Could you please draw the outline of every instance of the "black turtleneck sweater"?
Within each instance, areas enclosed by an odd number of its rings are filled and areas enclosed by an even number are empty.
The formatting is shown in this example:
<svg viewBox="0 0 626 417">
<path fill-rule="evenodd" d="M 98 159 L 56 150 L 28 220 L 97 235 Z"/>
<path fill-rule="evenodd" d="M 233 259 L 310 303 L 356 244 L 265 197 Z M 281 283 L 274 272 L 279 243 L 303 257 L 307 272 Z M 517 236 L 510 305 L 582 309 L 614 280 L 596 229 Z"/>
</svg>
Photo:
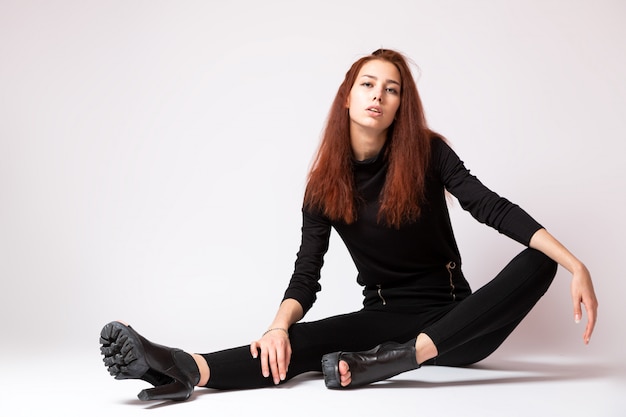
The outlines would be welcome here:
<svg viewBox="0 0 626 417">
<path fill-rule="evenodd" d="M 383 303 L 385 295 L 379 291 L 403 291 L 412 304 L 430 305 L 433 300 L 455 300 L 455 292 L 466 296 L 470 289 L 461 271 L 461 259 L 450 221 L 445 192 L 449 191 L 473 217 L 524 245 L 528 245 L 531 237 L 542 226 L 518 206 L 490 190 L 469 172 L 456 154 L 442 139 L 437 138 L 432 141 L 431 158 L 426 182 L 425 195 L 419 220 L 396 229 L 378 222 L 379 198 L 385 182 L 388 164 L 382 153 L 377 157 L 353 164 L 357 192 L 364 200 L 359 203 L 357 220 L 350 224 L 332 221 L 320 214 L 303 209 L 302 241 L 295 265 L 295 269 L 284 297 L 297 300 L 307 313 L 316 299 L 316 293 L 322 289 L 319 282 L 323 259 L 328 247 L 331 227 L 338 232 L 350 253 L 358 271 L 357 282 L 364 287 L 365 305 L 371 304 L 366 295 L 375 291 Z"/>
</svg>

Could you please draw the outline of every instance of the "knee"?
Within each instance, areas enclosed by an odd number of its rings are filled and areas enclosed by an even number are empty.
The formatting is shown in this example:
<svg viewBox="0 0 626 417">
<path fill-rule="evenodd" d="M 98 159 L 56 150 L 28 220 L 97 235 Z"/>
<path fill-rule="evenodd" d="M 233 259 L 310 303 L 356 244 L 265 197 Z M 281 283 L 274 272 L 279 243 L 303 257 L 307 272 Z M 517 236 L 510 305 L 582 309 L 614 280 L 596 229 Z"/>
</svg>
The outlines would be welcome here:
<svg viewBox="0 0 626 417">
<path fill-rule="evenodd" d="M 545 283 L 546 291 L 556 275 L 558 264 L 553 260 L 543 253 L 537 250 L 530 248 L 528 248 L 520 254 L 524 256 L 527 268 L 535 272 L 534 274 L 537 280 Z"/>
<path fill-rule="evenodd" d="M 538 268 L 543 271 L 544 271 L 546 275 L 552 278 L 556 275 L 558 264 L 553 260 L 549 257 L 543 253 L 539 251 L 534 249 L 529 249 L 532 250 L 537 259 Z"/>
</svg>

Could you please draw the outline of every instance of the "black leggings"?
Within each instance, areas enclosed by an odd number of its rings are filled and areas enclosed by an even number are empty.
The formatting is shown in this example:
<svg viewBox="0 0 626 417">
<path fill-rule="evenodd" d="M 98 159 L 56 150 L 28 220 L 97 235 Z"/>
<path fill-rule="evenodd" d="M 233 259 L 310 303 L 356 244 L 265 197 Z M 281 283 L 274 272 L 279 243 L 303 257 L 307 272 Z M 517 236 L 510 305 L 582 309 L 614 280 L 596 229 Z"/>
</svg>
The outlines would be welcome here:
<svg viewBox="0 0 626 417">
<path fill-rule="evenodd" d="M 405 342 L 416 337 L 420 333 L 425 333 L 432 339 L 438 351 L 438 356 L 425 363 L 448 366 L 462 366 L 475 363 L 485 358 L 496 350 L 528 313 L 549 287 L 556 273 L 557 264 L 537 250 L 527 249 L 518 255 L 490 282 L 464 299 L 426 312 L 412 313 L 366 309 L 313 322 L 296 323 L 288 330 L 293 353 L 286 380 L 307 371 L 321 371 L 321 357 L 327 353 L 339 351 L 364 351 L 386 341 Z M 248 345 L 203 355 L 211 371 L 210 379 L 206 387 L 220 389 L 240 389 L 273 386 L 273 379 L 262 377 L 260 359 L 252 359 Z"/>
</svg>

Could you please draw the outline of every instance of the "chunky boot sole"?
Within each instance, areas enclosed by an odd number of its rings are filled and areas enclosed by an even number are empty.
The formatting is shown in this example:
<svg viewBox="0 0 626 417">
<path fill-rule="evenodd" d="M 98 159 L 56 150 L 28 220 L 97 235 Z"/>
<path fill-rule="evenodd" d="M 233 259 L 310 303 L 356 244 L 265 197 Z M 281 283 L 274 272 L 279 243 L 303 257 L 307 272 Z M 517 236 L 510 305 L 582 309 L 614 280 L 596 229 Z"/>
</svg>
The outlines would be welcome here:
<svg viewBox="0 0 626 417">
<path fill-rule="evenodd" d="M 322 359 L 322 369 L 326 387 L 332 389 L 354 388 L 390 378 L 403 372 L 420 368 L 416 360 L 415 339 L 403 344 L 389 342 L 379 345 L 370 350 L 361 352 L 336 352 L 324 355 Z M 339 369 L 339 363 L 342 359 L 348 364 L 351 375 L 351 383 L 344 388 L 341 384 Z"/>
<path fill-rule="evenodd" d="M 111 322 L 104 326 L 100 334 L 101 352 L 104 357 L 103 361 L 109 372 L 116 379 L 141 379 L 150 383 L 156 387 L 141 391 L 138 396 L 140 400 L 169 400 L 180 401 L 188 399 L 193 391 L 195 384 L 200 380 L 200 375 L 194 360 L 190 355 L 179 349 L 174 349 L 153 343 L 144 338 L 133 329 L 119 322 Z"/>
</svg>

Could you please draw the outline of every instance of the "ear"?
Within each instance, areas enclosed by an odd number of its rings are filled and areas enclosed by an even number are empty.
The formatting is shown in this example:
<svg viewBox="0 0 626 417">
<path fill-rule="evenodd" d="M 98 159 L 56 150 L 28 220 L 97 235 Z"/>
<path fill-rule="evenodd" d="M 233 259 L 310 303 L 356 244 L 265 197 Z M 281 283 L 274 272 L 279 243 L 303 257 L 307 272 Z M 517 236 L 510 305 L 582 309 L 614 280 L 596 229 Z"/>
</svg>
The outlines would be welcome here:
<svg viewBox="0 0 626 417">
<path fill-rule="evenodd" d="M 346 97 L 345 106 L 343 106 L 347 109 L 349 109 L 350 105 L 350 95 L 348 95 L 347 99 Z"/>
</svg>

